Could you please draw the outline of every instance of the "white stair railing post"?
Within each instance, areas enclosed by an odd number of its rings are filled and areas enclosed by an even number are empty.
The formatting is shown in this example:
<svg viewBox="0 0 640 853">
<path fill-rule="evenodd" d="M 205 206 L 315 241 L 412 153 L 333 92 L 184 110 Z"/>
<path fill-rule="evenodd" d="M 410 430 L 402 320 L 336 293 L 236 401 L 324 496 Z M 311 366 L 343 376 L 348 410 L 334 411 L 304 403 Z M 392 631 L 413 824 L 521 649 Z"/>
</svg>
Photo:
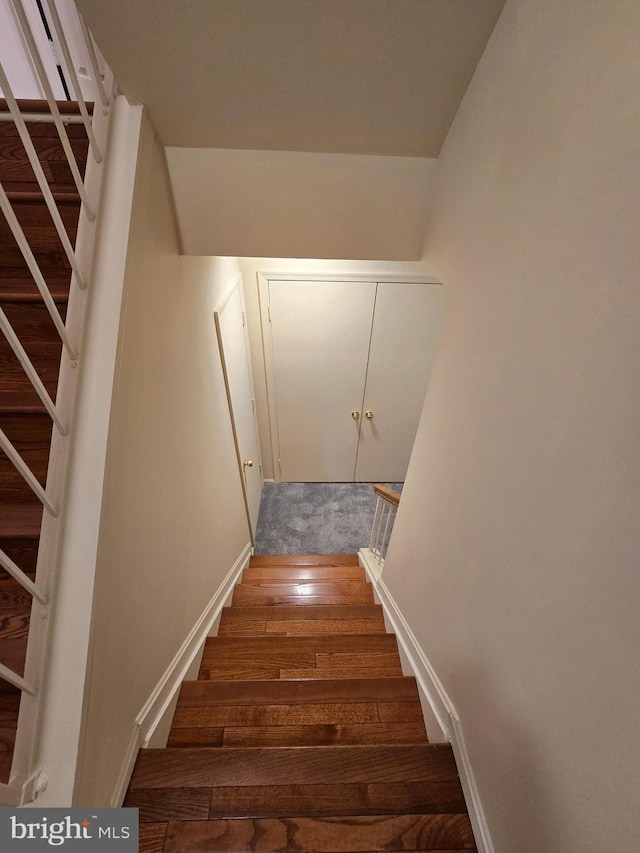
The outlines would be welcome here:
<svg viewBox="0 0 640 853">
<path fill-rule="evenodd" d="M 385 486 L 375 485 L 374 490 L 377 495 L 377 501 L 371 531 L 368 550 L 371 557 L 382 567 L 384 563 L 400 499 L 400 494 Z"/>
</svg>

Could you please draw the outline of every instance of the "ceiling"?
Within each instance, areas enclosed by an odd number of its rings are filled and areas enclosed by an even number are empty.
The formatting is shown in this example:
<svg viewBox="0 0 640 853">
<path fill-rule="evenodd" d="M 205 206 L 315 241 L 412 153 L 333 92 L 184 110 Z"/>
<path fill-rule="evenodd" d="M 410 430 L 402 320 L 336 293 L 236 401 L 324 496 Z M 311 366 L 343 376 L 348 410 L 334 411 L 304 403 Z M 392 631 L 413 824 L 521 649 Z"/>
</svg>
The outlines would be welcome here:
<svg viewBox="0 0 640 853">
<path fill-rule="evenodd" d="M 145 105 L 164 146 L 436 157 L 505 0 L 187 0 L 78 0 L 78 4 L 126 96 Z"/>
</svg>

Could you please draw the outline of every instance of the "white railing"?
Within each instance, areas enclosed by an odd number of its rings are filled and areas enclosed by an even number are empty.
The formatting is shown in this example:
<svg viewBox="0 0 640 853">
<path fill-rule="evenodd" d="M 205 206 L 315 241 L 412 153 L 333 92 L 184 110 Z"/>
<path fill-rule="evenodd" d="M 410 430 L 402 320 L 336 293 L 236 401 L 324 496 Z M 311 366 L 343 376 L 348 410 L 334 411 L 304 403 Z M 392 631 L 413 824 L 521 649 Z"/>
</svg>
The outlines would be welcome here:
<svg viewBox="0 0 640 853">
<path fill-rule="evenodd" d="M 377 500 L 369 545 L 369 551 L 380 567 L 384 564 L 388 546 L 400 498 L 400 494 L 386 486 L 377 484 L 373 488 L 377 496 Z"/>
<path fill-rule="evenodd" d="M 0 783 L 0 805 L 16 805 L 31 801 L 44 783 L 37 767 L 37 750 L 43 710 L 42 686 L 46 681 L 47 651 L 59 569 L 57 560 L 65 502 L 64 488 L 69 452 L 69 434 L 73 420 L 78 363 L 82 358 L 83 325 L 98 212 L 110 106 L 115 89 L 112 75 L 97 52 L 92 37 L 70 0 L 45 0 L 48 23 L 63 59 L 65 75 L 71 84 L 91 153 L 83 180 L 65 125 L 78 122 L 78 116 L 61 115 L 38 43 L 42 44 L 42 33 L 34 33 L 34 14 L 26 5 L 31 0 L 10 0 L 22 44 L 15 47 L 23 51 L 33 67 L 38 86 L 48 105 L 48 114 L 37 113 L 38 121 L 47 120 L 55 124 L 81 204 L 76 245 L 72 245 L 29 132 L 27 121 L 35 116 L 22 113 L 19 104 L 20 92 L 15 92 L 10 82 L 12 68 L 0 67 L 0 90 L 8 108 L 1 118 L 14 123 L 72 271 L 66 323 L 62 318 L 44 275 L 4 188 L 0 185 L 0 207 L 56 329 L 63 349 L 55 404 L 4 311 L 0 307 L 0 328 L 54 425 L 46 484 L 44 488 L 6 434 L 0 429 L 0 447 L 44 507 L 35 582 L 0 548 L 0 565 L 33 599 L 24 677 L 0 663 L 0 677 L 23 692 L 10 783 Z M 84 96 L 88 86 L 85 66 L 90 67 L 93 75 L 93 110 Z M 63 22 L 74 16 L 74 39 L 68 39 Z M 83 87 L 79 81 L 76 66 L 83 66 Z"/>
</svg>

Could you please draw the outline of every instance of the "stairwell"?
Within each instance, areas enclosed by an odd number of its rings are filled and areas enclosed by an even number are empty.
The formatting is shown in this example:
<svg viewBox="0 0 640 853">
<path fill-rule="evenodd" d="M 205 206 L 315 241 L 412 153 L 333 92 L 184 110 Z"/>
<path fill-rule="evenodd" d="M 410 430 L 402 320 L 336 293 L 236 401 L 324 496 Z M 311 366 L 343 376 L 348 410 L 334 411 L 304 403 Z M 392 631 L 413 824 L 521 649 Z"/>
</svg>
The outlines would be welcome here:
<svg viewBox="0 0 640 853">
<path fill-rule="evenodd" d="M 0 179 L 60 312 L 65 318 L 71 275 L 71 270 L 15 125 L 10 121 L 0 123 Z M 0 303 L 51 397 L 55 401 L 62 347 L 58 333 L 4 217 L 0 215 Z M 0 335 L 0 426 L 43 487 L 46 481 L 53 422 L 4 336 Z M 42 504 L 6 455 L 0 451 L 0 547 L 34 581 L 43 509 Z M 80 208 L 80 201 L 55 125 L 46 121 L 29 121 L 28 128 L 71 242 L 75 244 Z M 31 610 L 31 596 L 19 583 L 0 569 L 0 662 L 23 675 Z M 20 702 L 20 690 L 0 679 L 0 783 L 9 780 Z M 83 125 L 67 124 L 67 132 L 82 175 L 86 165 L 88 142 Z M 19 101 L 21 111 L 28 114 L 49 113 L 46 101 Z M 60 102 L 58 106 L 63 116 L 78 115 L 77 103 Z M 0 112 L 6 112 L 6 103 L 0 99 Z"/>
<path fill-rule="evenodd" d="M 476 847 L 450 745 L 429 743 L 414 678 L 403 676 L 395 635 L 386 634 L 383 615 L 355 555 L 283 557 L 252 557 L 235 589 L 231 606 L 224 608 L 217 636 L 207 640 L 197 681 L 183 683 L 166 748 L 140 750 L 124 805 L 140 808 L 141 850 L 145 853 L 174 853 L 192 851 L 273 851 L 367 853 L 374 851 L 474 851 Z"/>
</svg>

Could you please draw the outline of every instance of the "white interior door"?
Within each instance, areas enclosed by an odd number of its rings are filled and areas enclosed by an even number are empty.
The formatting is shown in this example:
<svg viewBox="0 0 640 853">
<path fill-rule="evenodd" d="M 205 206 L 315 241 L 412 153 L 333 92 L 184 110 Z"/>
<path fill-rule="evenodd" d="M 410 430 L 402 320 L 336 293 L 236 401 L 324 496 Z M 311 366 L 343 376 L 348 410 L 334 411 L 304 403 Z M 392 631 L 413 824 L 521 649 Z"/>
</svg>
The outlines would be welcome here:
<svg viewBox="0 0 640 853">
<path fill-rule="evenodd" d="M 405 478 L 440 334 L 442 289 L 439 285 L 421 284 L 379 283 L 375 308 L 355 477 L 357 481 L 401 482 Z"/>
<path fill-rule="evenodd" d="M 361 420 L 352 419 L 352 412 L 361 413 L 361 408 L 376 290 L 376 282 L 302 281 L 270 280 L 269 285 L 269 310 L 271 322 L 281 479 L 285 481 L 305 481 L 328 482 L 353 481 L 357 447 Z"/>
<path fill-rule="evenodd" d="M 248 516 L 253 537 L 256 528 L 263 483 L 255 410 L 255 402 L 247 336 L 245 326 L 245 314 L 241 288 L 239 280 L 230 295 L 215 313 L 215 319 L 238 458 Z"/>
</svg>

